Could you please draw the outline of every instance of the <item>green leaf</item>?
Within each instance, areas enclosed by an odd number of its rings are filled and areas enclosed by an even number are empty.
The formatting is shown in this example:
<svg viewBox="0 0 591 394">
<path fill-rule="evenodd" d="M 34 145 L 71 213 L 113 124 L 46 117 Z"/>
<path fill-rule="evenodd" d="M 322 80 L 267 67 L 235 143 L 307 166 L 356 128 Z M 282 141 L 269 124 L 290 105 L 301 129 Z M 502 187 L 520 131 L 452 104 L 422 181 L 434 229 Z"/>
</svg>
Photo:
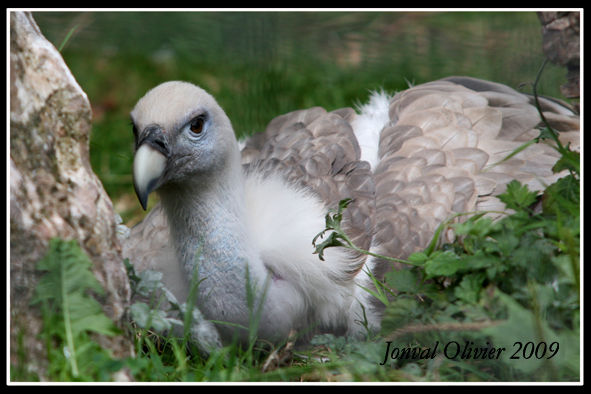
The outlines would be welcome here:
<svg viewBox="0 0 591 394">
<path fill-rule="evenodd" d="M 324 261 L 324 249 L 331 247 L 345 246 L 347 245 L 340 240 L 345 238 L 336 232 L 333 232 L 328 235 L 327 239 L 319 244 L 315 243 L 318 236 L 314 238 L 313 242 L 315 249 L 313 253 L 319 255 L 320 260 Z"/>
<path fill-rule="evenodd" d="M 171 328 L 171 322 L 166 318 L 166 314 L 163 310 L 153 309 L 147 304 L 142 302 L 137 302 L 130 306 L 130 311 L 132 319 L 141 327 L 145 329 L 153 328 L 154 330 L 162 332 L 163 331 Z"/>
<path fill-rule="evenodd" d="M 498 251 L 501 255 L 506 256 L 510 256 L 520 243 L 520 239 L 516 236 L 514 232 L 510 231 L 503 231 L 495 235 L 496 245 L 495 251 Z M 491 248 L 486 251 L 492 251 Z"/>
<path fill-rule="evenodd" d="M 416 293 L 420 287 L 418 281 L 417 275 L 415 271 L 411 269 L 402 269 L 398 270 L 392 270 L 385 274 L 385 280 L 389 287 L 394 289 L 400 292 L 412 293 Z"/>
<path fill-rule="evenodd" d="M 74 336 L 86 331 L 91 331 L 107 335 L 115 335 L 119 333 L 119 331 L 108 317 L 103 314 L 99 303 L 91 297 L 71 297 L 69 304 L 69 312 L 71 320 L 71 325 Z"/>
<path fill-rule="evenodd" d="M 409 261 L 418 265 L 421 265 L 425 263 L 429 258 L 428 254 L 424 252 L 416 252 L 411 254 L 408 258 Z"/>
<path fill-rule="evenodd" d="M 566 283 L 575 284 L 576 282 L 576 277 L 570 257 L 571 256 L 565 255 L 560 255 L 552 257 L 550 260 L 556 268 L 560 270 L 564 279 Z"/>
<path fill-rule="evenodd" d="M 521 210 L 526 209 L 537 200 L 537 192 L 533 192 L 529 190 L 527 185 L 521 185 L 521 183 L 516 180 L 512 180 L 507 186 L 505 193 L 499 195 L 498 197 L 508 208 L 516 210 Z"/>
<path fill-rule="evenodd" d="M 571 175 L 567 176 L 559 179 L 545 190 L 542 201 L 544 212 L 556 215 L 559 212 L 563 211 L 572 216 L 580 216 L 580 181 Z"/>
<path fill-rule="evenodd" d="M 85 330 L 111 335 L 118 333 L 118 329 L 114 325 L 104 314 L 100 305 L 95 299 L 88 295 L 88 290 L 100 295 L 105 292 L 91 270 L 92 264 L 86 255 L 80 248 L 76 241 L 64 241 L 57 239 L 51 239 L 48 253 L 38 264 L 36 269 L 47 272 L 41 278 L 32 299 L 32 305 L 38 304 L 43 301 L 53 301 L 57 306 L 56 311 L 61 312 L 74 336 Z"/>
<path fill-rule="evenodd" d="M 460 272 L 475 271 L 484 268 L 492 267 L 500 264 L 499 260 L 496 256 L 492 256 L 482 250 L 477 250 L 474 255 L 470 255 L 462 256 L 463 267 L 461 267 Z"/>
<path fill-rule="evenodd" d="M 455 274 L 463 265 L 463 263 L 457 255 L 451 251 L 436 251 L 425 264 L 425 271 L 428 278 L 438 276 L 449 276 Z"/>
<path fill-rule="evenodd" d="M 315 249 L 313 253 L 319 255 L 320 260 L 324 261 L 324 249 L 329 247 L 346 246 L 351 246 L 351 242 L 341 228 L 342 214 L 343 210 L 354 200 L 350 198 L 345 199 L 341 200 L 340 199 L 336 212 L 331 208 L 325 217 L 325 228 L 313 238 L 312 243 Z M 325 233 L 332 230 L 332 232 L 328 236 L 326 240 L 319 244 L 316 244 L 318 238 L 323 238 Z"/>
<path fill-rule="evenodd" d="M 32 305 L 43 304 L 42 313 L 46 315 L 44 322 L 56 322 L 52 327 L 44 327 L 44 329 L 66 342 L 66 346 L 70 368 L 74 377 L 79 376 L 78 360 L 88 340 L 83 340 L 85 332 L 95 332 L 108 335 L 113 335 L 120 333 L 111 320 L 105 316 L 99 303 L 87 293 L 91 291 L 99 295 L 105 292 L 91 270 L 92 264 L 75 240 L 65 241 L 58 239 L 50 240 L 48 254 L 36 264 L 38 270 L 44 272 L 37 285 L 31 302 Z"/>
<path fill-rule="evenodd" d="M 576 152 L 568 150 L 568 151 L 563 152 L 563 154 L 553 167 L 552 169 L 554 173 L 558 173 L 564 170 L 568 170 L 574 172 L 579 175 L 580 171 L 580 153 Z"/>
<path fill-rule="evenodd" d="M 466 302 L 471 303 L 476 303 L 478 302 L 480 290 L 482 289 L 482 284 L 485 278 L 485 273 L 472 273 L 464 276 L 458 286 L 454 290 L 454 295 L 460 299 Z"/>
<path fill-rule="evenodd" d="M 483 237 L 487 235 L 491 232 L 496 230 L 498 226 L 489 218 L 482 218 L 479 220 L 474 220 L 471 218 L 465 222 L 459 223 L 453 225 L 454 230 L 457 235 L 472 235 L 478 237 Z"/>
</svg>

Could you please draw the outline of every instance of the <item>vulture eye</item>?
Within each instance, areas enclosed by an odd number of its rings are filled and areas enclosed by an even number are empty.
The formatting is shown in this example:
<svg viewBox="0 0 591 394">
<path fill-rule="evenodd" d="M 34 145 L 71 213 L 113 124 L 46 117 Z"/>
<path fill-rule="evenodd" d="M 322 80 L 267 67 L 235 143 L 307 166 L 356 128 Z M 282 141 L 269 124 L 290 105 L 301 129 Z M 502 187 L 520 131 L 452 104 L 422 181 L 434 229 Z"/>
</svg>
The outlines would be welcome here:
<svg viewBox="0 0 591 394">
<path fill-rule="evenodd" d="M 205 119 L 203 115 L 200 115 L 191 120 L 190 125 L 190 129 L 193 134 L 199 135 L 203 130 Z"/>
</svg>

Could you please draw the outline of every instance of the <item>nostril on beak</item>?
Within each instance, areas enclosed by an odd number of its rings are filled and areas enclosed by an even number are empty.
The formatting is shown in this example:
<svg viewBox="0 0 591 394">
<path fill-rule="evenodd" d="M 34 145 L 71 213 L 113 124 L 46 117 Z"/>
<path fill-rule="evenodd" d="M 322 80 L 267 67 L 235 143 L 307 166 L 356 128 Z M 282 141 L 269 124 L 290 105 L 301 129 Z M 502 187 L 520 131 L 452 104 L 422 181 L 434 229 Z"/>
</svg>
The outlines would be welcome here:
<svg viewBox="0 0 591 394">
<path fill-rule="evenodd" d="M 152 142 L 161 148 L 161 151 L 167 151 L 167 149 L 165 143 L 160 139 L 156 139 Z"/>
<path fill-rule="evenodd" d="M 165 133 L 163 129 L 158 125 L 148 125 L 142 133 L 142 138 L 138 142 L 136 146 L 136 150 L 143 144 L 147 144 L 164 155 L 165 157 L 169 157 L 169 150 L 167 141 Z"/>
</svg>

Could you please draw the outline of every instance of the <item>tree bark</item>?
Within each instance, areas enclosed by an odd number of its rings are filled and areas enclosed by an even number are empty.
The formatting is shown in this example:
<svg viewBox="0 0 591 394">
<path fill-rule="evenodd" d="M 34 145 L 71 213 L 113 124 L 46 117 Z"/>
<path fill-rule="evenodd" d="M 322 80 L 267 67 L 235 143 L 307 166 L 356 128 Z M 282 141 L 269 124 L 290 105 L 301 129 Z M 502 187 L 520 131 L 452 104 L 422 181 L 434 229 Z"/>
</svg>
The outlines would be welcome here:
<svg viewBox="0 0 591 394">
<path fill-rule="evenodd" d="M 44 347 L 38 337 L 42 324 L 38 310 L 29 305 L 39 275 L 35 270 L 35 264 L 47 253 L 49 240 L 54 237 L 77 240 L 93 262 L 93 272 L 106 291 L 100 300 L 106 315 L 122 328 L 130 295 L 130 290 L 117 238 L 114 211 L 110 200 L 97 176 L 93 173 L 89 160 L 89 140 L 92 114 L 89 100 L 70 72 L 58 51 L 41 33 L 31 14 L 26 12 L 10 12 L 10 249 L 10 349 L 11 365 L 20 364 L 43 379 L 46 365 Z M 111 351 L 114 357 L 125 357 L 132 353 L 131 340 L 123 335 L 114 337 L 96 336 L 97 342 Z"/>
<path fill-rule="evenodd" d="M 543 27 L 542 30 L 543 50 L 546 57 L 553 63 L 567 68 L 567 82 L 561 86 L 561 93 L 568 98 L 579 98 L 580 94 L 580 12 L 538 12 L 538 16 Z"/>
</svg>

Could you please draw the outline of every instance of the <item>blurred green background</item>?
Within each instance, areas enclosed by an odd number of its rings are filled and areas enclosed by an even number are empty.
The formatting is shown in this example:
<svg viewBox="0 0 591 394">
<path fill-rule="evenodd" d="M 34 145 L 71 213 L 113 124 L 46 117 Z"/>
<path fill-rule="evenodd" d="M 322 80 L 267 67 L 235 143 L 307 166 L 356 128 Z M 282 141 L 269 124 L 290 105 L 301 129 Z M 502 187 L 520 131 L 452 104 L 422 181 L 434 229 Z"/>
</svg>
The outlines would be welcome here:
<svg viewBox="0 0 591 394">
<path fill-rule="evenodd" d="M 133 192 L 131 173 L 133 142 L 129 114 L 136 101 L 150 88 L 166 80 L 188 80 L 213 93 L 232 121 L 236 132 L 240 136 L 262 131 L 273 117 L 292 110 L 318 105 L 330 110 L 364 102 L 373 88 L 392 92 L 405 89 L 409 83 L 418 84 L 451 75 L 467 75 L 502 82 L 515 88 L 534 80 L 544 58 L 541 47 L 541 26 L 535 12 L 183 12 L 33 12 L 34 17 L 44 34 L 61 52 L 73 74 L 90 99 L 94 115 L 90 147 L 91 163 L 126 224 L 132 224 L 144 216 Z M 542 94 L 560 97 L 559 85 L 565 82 L 565 69 L 548 64 L 539 89 Z"/>
</svg>

